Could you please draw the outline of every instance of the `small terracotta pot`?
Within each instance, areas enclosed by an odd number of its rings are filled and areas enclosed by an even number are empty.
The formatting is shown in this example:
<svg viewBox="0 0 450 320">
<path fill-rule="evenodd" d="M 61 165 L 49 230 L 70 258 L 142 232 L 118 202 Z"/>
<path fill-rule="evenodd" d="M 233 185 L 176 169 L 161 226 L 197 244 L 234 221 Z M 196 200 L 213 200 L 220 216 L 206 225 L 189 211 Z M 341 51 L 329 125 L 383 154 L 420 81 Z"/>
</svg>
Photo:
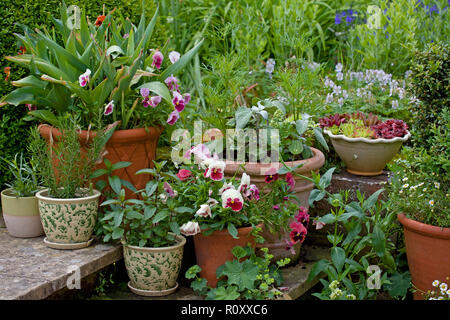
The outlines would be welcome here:
<svg viewBox="0 0 450 320">
<path fill-rule="evenodd" d="M 35 196 L 29 197 L 18 197 L 14 196 L 11 189 L 6 189 L 1 192 L 1 199 L 5 224 L 10 235 L 15 237 L 24 238 L 38 237 L 44 234 L 44 232 L 39 215 L 38 202 L 37 198 Z"/>
<path fill-rule="evenodd" d="M 156 150 L 159 137 L 164 127 L 150 127 L 125 130 L 116 130 L 106 144 L 106 150 L 107 154 L 102 157 L 107 159 L 113 164 L 122 161 L 127 161 L 132 163 L 129 167 L 116 170 L 113 174 L 118 176 L 122 179 L 130 181 L 138 190 L 145 188 L 146 183 L 150 180 L 150 176 L 145 174 L 139 175 L 134 174 L 139 170 L 154 167 L 153 162 L 156 158 Z M 50 134 L 57 139 L 60 134 L 58 130 L 48 125 L 39 125 L 40 134 L 48 141 L 50 141 Z M 82 130 L 79 135 L 82 148 L 95 136 L 96 132 Z M 95 170 L 105 168 L 103 161 L 96 166 Z M 107 178 L 104 176 L 93 180 L 94 183 L 99 180 L 103 180 Z M 133 194 L 126 189 L 128 197 Z"/>
<path fill-rule="evenodd" d="M 289 234 L 272 234 L 264 227 L 261 235 L 265 238 L 265 242 L 257 247 L 265 247 L 269 248 L 269 253 L 273 255 L 275 260 L 278 260 L 289 257 L 292 263 L 299 259 L 301 243 L 294 246 L 295 254 L 285 249 L 286 245 L 285 239 L 289 239 Z M 303 160 L 284 162 L 289 167 L 294 167 L 301 164 L 304 164 L 294 171 L 304 176 L 311 177 L 311 172 L 317 173 L 320 168 L 325 164 L 325 156 L 321 151 L 315 148 L 311 148 L 313 153 L 313 157 Z M 267 186 L 265 179 L 265 173 L 271 168 L 280 168 L 284 166 L 280 163 L 264 164 L 252 162 L 247 162 L 244 167 L 245 171 L 251 178 L 251 183 L 256 185 L 261 190 Z M 315 184 L 294 175 L 295 183 L 294 191 L 304 207 L 309 210 L 309 196 Z M 226 161 L 225 176 L 228 179 L 232 177 L 239 168 L 241 162 Z M 239 180 L 241 173 L 241 169 L 236 176 Z M 280 175 L 279 179 L 285 179 L 285 175 Z M 270 192 L 267 188 L 265 192 Z"/>
<path fill-rule="evenodd" d="M 409 132 L 403 137 L 398 137 L 391 139 L 384 139 L 380 138 L 376 139 L 358 138 L 349 138 L 343 135 L 333 135 L 330 131 L 325 129 L 324 131 L 330 138 L 334 148 L 337 153 L 346 166 L 346 170 L 352 174 L 364 176 L 373 176 L 382 174 L 386 165 L 397 153 L 401 147 L 403 142 L 407 141 L 411 136 Z"/>
<path fill-rule="evenodd" d="M 255 245 L 254 237 L 251 235 L 252 227 L 245 227 L 241 228 L 238 228 L 238 239 L 234 239 L 229 233 L 228 230 L 215 231 L 211 234 L 207 236 L 201 233 L 194 236 L 194 244 L 197 263 L 201 268 L 200 276 L 208 281 L 209 286 L 214 288 L 217 286 L 216 269 L 227 261 L 235 259 L 231 251 L 236 246 L 240 246 L 245 247 L 249 242 L 253 248 Z"/>
<path fill-rule="evenodd" d="M 129 287 L 131 291 L 139 295 L 150 296 L 162 296 L 170 294 L 175 291 L 178 286 L 177 281 L 181 266 L 183 255 L 184 246 L 187 240 L 182 236 L 176 236 L 177 244 L 167 247 L 153 248 L 124 245 L 124 260 L 128 275 L 130 279 Z"/>
<path fill-rule="evenodd" d="M 36 194 L 38 201 L 39 210 L 42 223 L 46 236 L 44 243 L 50 247 L 58 249 L 77 249 L 89 246 L 92 241 L 91 237 L 97 220 L 98 203 L 101 193 L 94 189 L 92 195 L 80 198 L 66 199 L 52 198 L 48 196 L 48 190 L 44 189 Z"/>
<path fill-rule="evenodd" d="M 447 282 L 445 278 L 450 276 L 450 228 L 442 228 L 426 224 L 413 220 L 409 219 L 403 214 L 399 214 L 398 219 L 403 226 L 405 239 L 408 263 L 411 275 L 413 285 L 418 288 L 421 292 L 414 292 L 414 300 L 424 300 L 423 293 L 433 289 L 432 284 L 433 280 L 438 280 L 442 282 Z"/>
</svg>

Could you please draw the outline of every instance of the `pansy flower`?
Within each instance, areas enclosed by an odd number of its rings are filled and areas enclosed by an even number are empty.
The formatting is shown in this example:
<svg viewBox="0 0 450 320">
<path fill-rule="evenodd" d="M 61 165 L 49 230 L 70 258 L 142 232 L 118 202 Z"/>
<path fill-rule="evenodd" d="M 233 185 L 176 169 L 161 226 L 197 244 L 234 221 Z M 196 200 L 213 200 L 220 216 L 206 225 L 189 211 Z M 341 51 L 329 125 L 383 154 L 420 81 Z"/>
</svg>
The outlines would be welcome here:
<svg viewBox="0 0 450 320">
<path fill-rule="evenodd" d="M 194 222 L 190 221 L 190 222 L 183 224 L 180 228 L 180 233 L 186 236 L 195 235 L 201 231 L 199 224 L 196 222 Z"/>
<path fill-rule="evenodd" d="M 114 109 L 114 100 L 111 100 L 105 107 L 104 111 L 104 115 L 106 116 L 112 114 Z"/>
<path fill-rule="evenodd" d="M 178 112 L 182 112 L 184 110 L 185 106 L 185 100 L 183 96 L 178 92 L 177 91 L 173 91 L 173 97 L 172 102 L 174 106 L 174 107 Z"/>
<path fill-rule="evenodd" d="M 306 209 L 302 206 L 299 209 L 298 213 L 295 215 L 295 219 L 296 221 L 301 223 L 307 228 L 309 224 L 310 218 L 309 214 L 308 214 Z"/>
<path fill-rule="evenodd" d="M 239 191 L 233 189 L 229 189 L 222 193 L 222 204 L 223 208 L 231 208 L 233 211 L 238 212 L 243 208 L 243 199 Z"/>
<path fill-rule="evenodd" d="M 240 185 L 238 189 L 241 193 L 245 194 L 247 189 L 250 185 L 250 176 L 244 172 L 242 175 L 240 182 Z"/>
<path fill-rule="evenodd" d="M 168 87 L 170 91 L 178 91 L 179 87 L 178 80 L 177 78 L 173 76 L 173 73 L 171 76 L 167 77 L 164 81 L 165 83 Z"/>
<path fill-rule="evenodd" d="M 273 174 L 269 174 L 265 176 L 265 183 L 270 183 L 274 181 L 278 180 L 279 177 L 277 173 Z"/>
<path fill-rule="evenodd" d="M 175 124 L 179 118 L 180 117 L 178 111 L 174 110 L 169 116 L 168 120 L 167 121 L 168 124 L 171 125 Z"/>
<path fill-rule="evenodd" d="M 80 75 L 79 78 L 79 83 L 81 87 L 85 87 L 90 80 L 91 71 L 90 69 L 86 69 L 86 72 Z"/>
<path fill-rule="evenodd" d="M 160 69 L 162 63 L 164 58 L 163 54 L 158 50 L 156 50 L 153 55 L 152 58 L 152 67 L 155 67 L 156 69 Z"/>
<path fill-rule="evenodd" d="M 168 182 L 164 182 L 164 183 L 163 187 L 165 192 L 167 192 L 167 193 L 170 197 L 174 197 L 176 196 L 176 192 L 174 190 L 170 185 Z"/>
<path fill-rule="evenodd" d="M 209 205 L 207 204 L 202 204 L 198 210 L 197 209 L 196 215 L 203 217 L 212 217 L 211 209 Z"/>
<path fill-rule="evenodd" d="M 291 231 L 289 235 L 290 240 L 293 244 L 302 243 L 303 243 L 307 234 L 307 230 L 303 224 L 298 222 L 292 222 L 290 225 Z"/>
<path fill-rule="evenodd" d="M 179 53 L 176 51 L 171 51 L 169 54 L 169 59 L 171 62 L 173 64 L 179 60 L 180 58 L 180 53 Z"/>
<path fill-rule="evenodd" d="M 190 170 L 184 169 L 180 169 L 178 173 L 176 175 L 181 181 L 185 181 L 186 180 L 190 177 L 192 177 L 192 172 Z"/>
<path fill-rule="evenodd" d="M 289 186 L 289 190 L 293 190 L 293 189 L 295 186 L 295 180 L 291 172 L 288 172 L 285 177 L 285 179 Z"/>
<path fill-rule="evenodd" d="M 259 190 L 256 185 L 253 184 L 249 186 L 244 194 L 245 198 L 251 201 L 252 200 L 254 200 L 259 201 L 260 199 Z"/>
<path fill-rule="evenodd" d="M 224 176 L 225 162 L 216 160 L 213 160 L 206 170 L 204 174 L 205 178 L 210 178 L 215 181 L 220 181 L 222 180 Z"/>
</svg>

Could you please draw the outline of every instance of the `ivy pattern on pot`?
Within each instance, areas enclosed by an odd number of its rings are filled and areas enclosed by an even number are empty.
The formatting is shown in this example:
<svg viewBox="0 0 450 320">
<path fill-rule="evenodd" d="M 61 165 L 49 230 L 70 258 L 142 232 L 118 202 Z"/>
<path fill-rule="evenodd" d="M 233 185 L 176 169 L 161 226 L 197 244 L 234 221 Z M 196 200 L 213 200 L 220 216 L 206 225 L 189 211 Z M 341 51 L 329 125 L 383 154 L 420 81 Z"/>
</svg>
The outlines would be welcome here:
<svg viewBox="0 0 450 320">
<path fill-rule="evenodd" d="M 133 287 L 141 290 L 158 291 L 168 290 L 176 286 L 176 282 L 181 266 L 183 254 L 183 244 L 174 250 L 170 246 L 170 251 L 161 251 L 160 248 L 144 248 L 124 246 L 124 258 L 127 272 Z"/>
<path fill-rule="evenodd" d="M 48 203 L 41 200 L 39 202 L 39 209 L 43 227 L 48 240 L 53 242 L 62 243 L 74 243 L 85 242 L 90 239 L 94 229 L 97 217 L 98 203 L 98 197 L 97 199 L 84 203 L 63 203 L 59 204 L 53 203 Z"/>
</svg>

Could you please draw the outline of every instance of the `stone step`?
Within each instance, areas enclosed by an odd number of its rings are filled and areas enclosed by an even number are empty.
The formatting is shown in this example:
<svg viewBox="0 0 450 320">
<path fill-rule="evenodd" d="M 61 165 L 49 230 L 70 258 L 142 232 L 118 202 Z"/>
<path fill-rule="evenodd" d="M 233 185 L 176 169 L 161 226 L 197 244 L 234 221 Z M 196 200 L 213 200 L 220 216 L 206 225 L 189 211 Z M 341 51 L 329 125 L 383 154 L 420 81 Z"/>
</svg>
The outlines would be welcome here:
<svg viewBox="0 0 450 320">
<path fill-rule="evenodd" d="M 59 250 L 48 248 L 43 242 L 43 237 L 24 239 L 12 237 L 8 234 L 6 229 L 0 229 L 0 299 L 4 300 L 31 299 L 44 299 L 61 290 L 67 289 L 67 283 L 76 283 L 71 281 L 78 271 L 72 271 L 78 268 L 80 278 L 85 278 L 90 275 L 121 259 L 122 259 L 122 247 L 98 243 L 86 248 L 78 250 Z"/>
</svg>

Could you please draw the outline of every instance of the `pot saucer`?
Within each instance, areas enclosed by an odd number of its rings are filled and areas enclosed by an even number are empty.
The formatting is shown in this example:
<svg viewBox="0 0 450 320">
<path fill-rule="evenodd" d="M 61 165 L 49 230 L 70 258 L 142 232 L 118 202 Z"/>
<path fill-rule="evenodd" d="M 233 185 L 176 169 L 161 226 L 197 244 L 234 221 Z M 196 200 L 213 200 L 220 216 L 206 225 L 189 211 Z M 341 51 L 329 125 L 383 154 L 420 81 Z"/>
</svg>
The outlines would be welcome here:
<svg viewBox="0 0 450 320">
<path fill-rule="evenodd" d="M 93 238 L 85 242 L 73 243 L 57 243 L 47 240 L 46 236 L 43 241 L 49 247 L 54 249 L 65 250 L 69 250 L 80 249 L 85 248 L 90 246 L 93 240 Z"/>
<path fill-rule="evenodd" d="M 134 293 L 141 296 L 165 296 L 173 293 L 178 287 L 178 281 L 176 284 L 173 288 L 168 289 L 159 291 L 155 291 L 139 289 L 135 288 L 131 285 L 131 281 L 129 281 L 128 284 L 129 289 Z"/>
</svg>

